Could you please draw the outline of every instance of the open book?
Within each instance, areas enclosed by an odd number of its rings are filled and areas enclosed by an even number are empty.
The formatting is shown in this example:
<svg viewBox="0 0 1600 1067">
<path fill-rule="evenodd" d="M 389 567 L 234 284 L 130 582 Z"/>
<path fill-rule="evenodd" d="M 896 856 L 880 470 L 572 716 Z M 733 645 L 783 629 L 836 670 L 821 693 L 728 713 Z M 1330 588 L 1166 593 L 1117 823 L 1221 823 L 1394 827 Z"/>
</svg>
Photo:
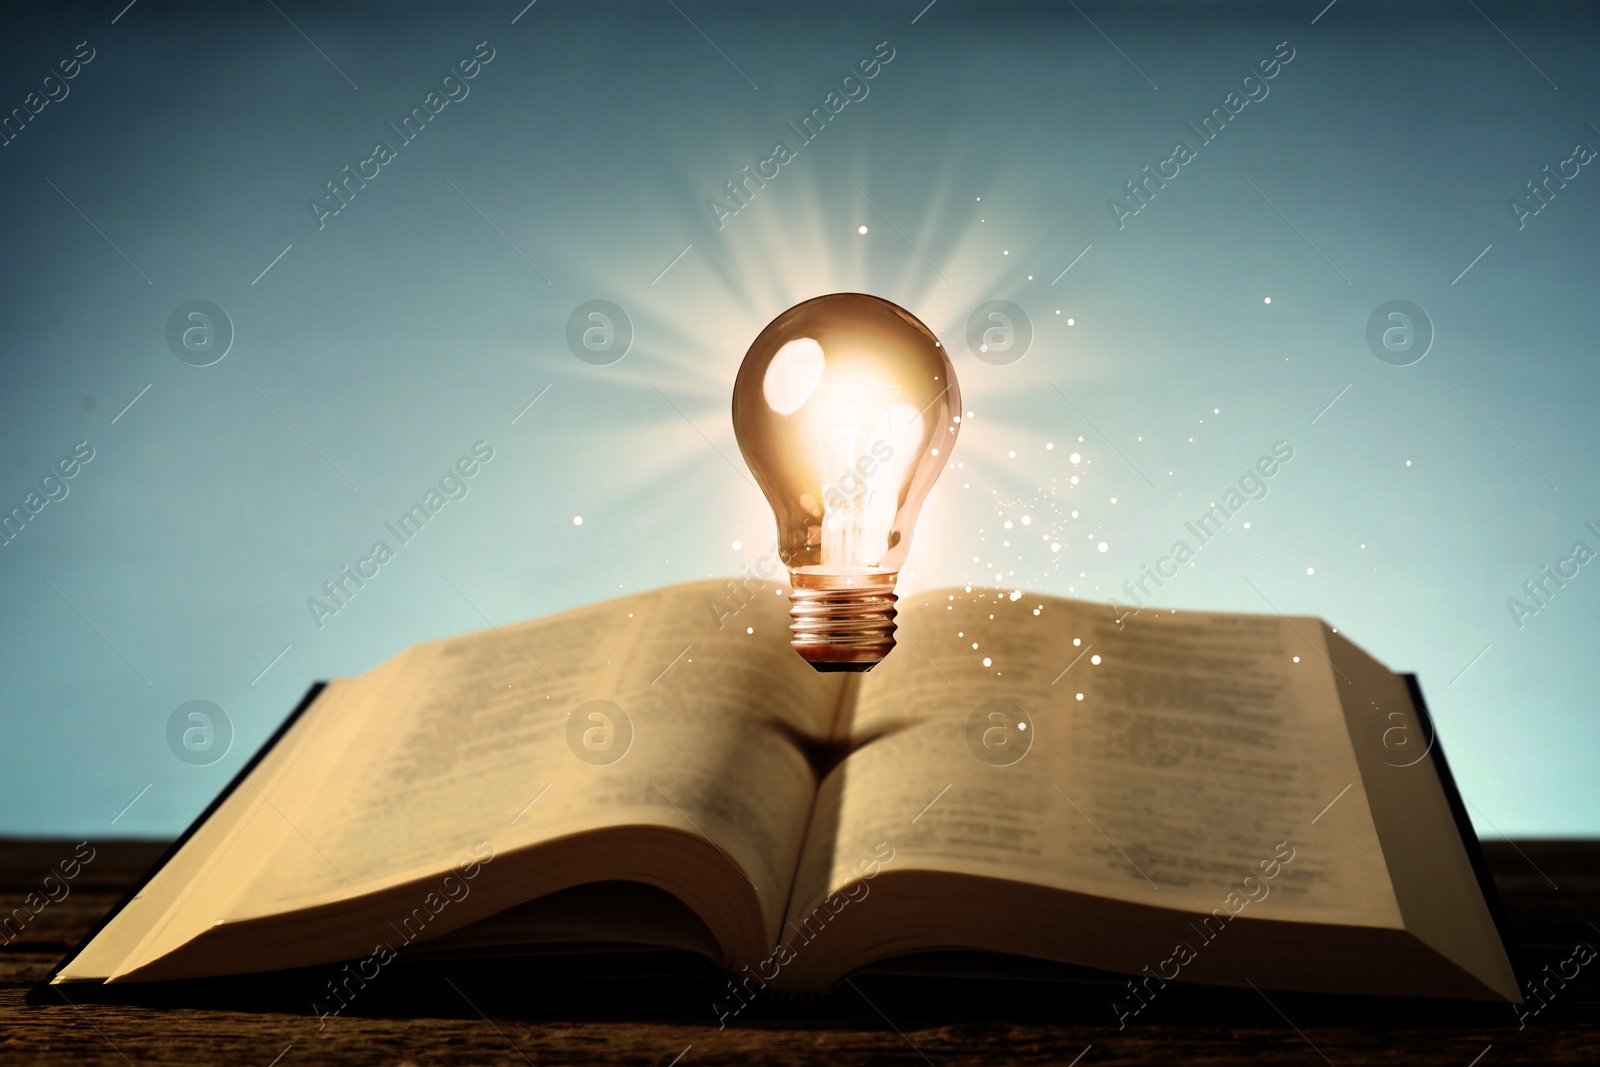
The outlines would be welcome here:
<svg viewBox="0 0 1600 1067">
<path fill-rule="evenodd" d="M 870 675 L 819 674 L 790 648 L 784 592 L 710 580 L 634 595 L 541 620 L 418 645 L 370 672 L 323 686 L 125 904 L 50 979 L 56 983 L 140 982 L 254 972 L 349 960 L 378 967 L 396 955 L 600 951 L 649 946 L 700 953 L 730 971 L 731 996 L 766 988 L 819 993 L 861 970 L 1036 975 L 1048 964 L 1129 974 L 1127 1005 L 1168 981 L 1321 991 L 1520 1001 L 1518 983 L 1446 770 L 1406 683 L 1316 618 L 1148 611 L 1120 619 L 1104 604 L 990 590 L 942 590 L 902 600 L 900 647 Z"/>
</svg>

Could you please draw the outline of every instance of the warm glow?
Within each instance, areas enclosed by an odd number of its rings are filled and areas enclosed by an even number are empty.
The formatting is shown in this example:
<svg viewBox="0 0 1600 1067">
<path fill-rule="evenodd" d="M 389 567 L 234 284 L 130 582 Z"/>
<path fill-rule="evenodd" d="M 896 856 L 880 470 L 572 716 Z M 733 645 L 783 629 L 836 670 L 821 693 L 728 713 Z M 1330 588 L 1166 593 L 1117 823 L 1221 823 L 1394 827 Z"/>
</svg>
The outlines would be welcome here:
<svg viewBox="0 0 1600 1067">
<path fill-rule="evenodd" d="M 824 374 L 825 358 L 821 345 L 813 338 L 803 337 L 786 342 L 773 358 L 763 379 L 763 395 L 768 405 L 780 415 L 794 414 L 811 396 Z"/>
<path fill-rule="evenodd" d="M 782 557 L 787 566 L 823 573 L 896 572 L 905 558 L 916 512 L 944 465 L 931 444 L 942 434 L 947 451 L 961 408 L 952 365 L 934 335 L 901 308 L 880 299 L 857 294 L 838 294 L 804 303 L 778 317 L 751 346 L 735 388 L 734 419 L 741 446 L 778 519 Z M 759 401 L 750 395 L 759 382 Z"/>
</svg>

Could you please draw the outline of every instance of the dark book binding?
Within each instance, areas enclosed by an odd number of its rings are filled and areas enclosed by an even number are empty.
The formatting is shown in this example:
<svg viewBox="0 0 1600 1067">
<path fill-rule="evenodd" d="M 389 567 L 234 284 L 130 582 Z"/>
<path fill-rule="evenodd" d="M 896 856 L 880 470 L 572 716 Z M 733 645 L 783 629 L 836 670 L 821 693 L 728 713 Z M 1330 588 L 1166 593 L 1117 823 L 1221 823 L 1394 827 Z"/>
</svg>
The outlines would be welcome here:
<svg viewBox="0 0 1600 1067">
<path fill-rule="evenodd" d="M 1461 841 L 1479 885 L 1483 897 L 1520 988 L 1527 989 L 1531 975 L 1518 940 L 1462 798 L 1456 785 L 1416 675 L 1411 673 L 1400 674 L 1406 685 L 1425 737 L 1431 742 L 1430 753 L 1436 774 L 1454 819 Z"/>
<path fill-rule="evenodd" d="M 321 693 L 327 683 L 315 682 L 287 718 L 210 803 L 149 869 L 70 952 L 27 994 L 26 1003 L 36 1005 L 68 999 L 52 983 L 57 974 L 79 955 L 110 922 L 126 907 L 243 783 L 259 764 L 287 733 Z"/>
</svg>

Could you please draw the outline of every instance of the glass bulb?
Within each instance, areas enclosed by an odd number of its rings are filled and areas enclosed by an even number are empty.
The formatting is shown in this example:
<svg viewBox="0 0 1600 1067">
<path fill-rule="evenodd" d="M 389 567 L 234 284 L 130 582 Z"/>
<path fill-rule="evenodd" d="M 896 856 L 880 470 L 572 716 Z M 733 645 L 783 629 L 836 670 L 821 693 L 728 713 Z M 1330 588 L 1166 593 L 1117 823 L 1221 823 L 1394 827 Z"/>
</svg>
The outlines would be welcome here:
<svg viewBox="0 0 1600 1067">
<path fill-rule="evenodd" d="M 784 311 L 760 333 L 745 356 L 734 385 L 732 419 L 740 449 L 776 516 L 780 558 L 791 574 L 792 646 L 819 671 L 867 671 L 893 649 L 895 581 L 908 553 L 915 520 L 927 495 L 946 463 L 959 430 L 960 396 L 951 361 L 934 334 L 910 313 L 888 301 L 862 294 L 844 293 L 817 297 Z"/>
</svg>

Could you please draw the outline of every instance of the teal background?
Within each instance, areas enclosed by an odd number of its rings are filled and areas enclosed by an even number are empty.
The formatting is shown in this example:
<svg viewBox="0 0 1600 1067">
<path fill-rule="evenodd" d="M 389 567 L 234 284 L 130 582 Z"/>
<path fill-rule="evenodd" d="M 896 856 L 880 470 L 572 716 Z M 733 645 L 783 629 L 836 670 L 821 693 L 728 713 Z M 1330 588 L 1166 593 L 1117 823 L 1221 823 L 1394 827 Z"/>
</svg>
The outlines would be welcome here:
<svg viewBox="0 0 1600 1067">
<path fill-rule="evenodd" d="M 17 106 L 84 39 L 96 56 L 0 155 L 5 223 L 0 229 L 0 503 L 11 508 L 80 440 L 96 455 L 0 555 L 0 834 L 171 835 L 188 823 L 281 721 L 313 680 L 364 671 L 411 643 L 753 565 L 772 542 L 771 515 L 746 479 L 730 429 L 728 394 L 745 346 L 784 307 L 826 291 L 865 290 L 904 305 L 948 340 L 971 417 L 920 526 L 904 586 L 984 582 L 1100 599 L 1116 595 L 1259 457 L 1284 440 L 1295 456 L 1155 601 L 1160 606 L 1319 614 L 1393 668 L 1418 672 L 1478 828 L 1485 836 L 1597 834 L 1600 567 L 1586 566 L 1518 629 L 1506 601 L 1581 539 L 1600 551 L 1595 419 L 1600 167 L 1587 165 L 1521 230 L 1507 203 L 1581 141 L 1600 146 L 1593 5 L 1468 3 L 1079 4 L 881 3 L 851 6 L 570 2 L 468 6 L 161 5 L 149 0 L 18 15 L 0 48 L 0 112 Z M 306 604 L 480 440 L 495 458 L 337 614 L 317 626 Z M 1285 40 L 1295 55 L 1253 104 L 1121 230 L 1106 205 Z M 307 204 L 484 40 L 494 60 L 322 230 Z M 886 40 L 895 58 L 720 231 L 706 203 Z M 224 307 L 238 336 L 220 363 L 194 368 L 167 348 L 167 317 L 193 298 Z M 991 298 L 1021 306 L 1035 330 L 1025 359 L 992 367 L 965 350 L 966 317 Z M 1394 298 L 1421 305 L 1436 334 L 1426 359 L 1394 368 L 1366 347 L 1368 315 Z M 636 336 L 621 362 L 591 367 L 567 349 L 567 316 L 592 298 L 622 306 Z M 222 707 L 235 735 L 222 759 L 193 767 L 168 749 L 168 717 L 197 698 Z M 1011 547 L 1002 522 L 1031 517 Z"/>
</svg>

